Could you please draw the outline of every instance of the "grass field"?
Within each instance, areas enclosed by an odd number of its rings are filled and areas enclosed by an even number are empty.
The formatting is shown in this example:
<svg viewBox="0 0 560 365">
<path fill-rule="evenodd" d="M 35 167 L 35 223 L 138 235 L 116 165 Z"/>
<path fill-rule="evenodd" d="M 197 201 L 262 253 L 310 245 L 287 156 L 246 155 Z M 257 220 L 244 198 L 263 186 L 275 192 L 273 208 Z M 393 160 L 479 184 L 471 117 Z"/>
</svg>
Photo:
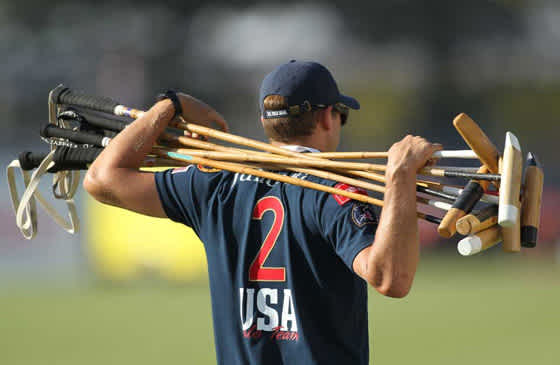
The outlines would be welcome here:
<svg viewBox="0 0 560 365">
<path fill-rule="evenodd" d="M 422 260 L 413 290 L 408 297 L 398 300 L 386 298 L 370 291 L 370 326 L 373 344 L 372 355 L 375 364 L 457 364 L 560 364 L 560 266 L 521 255 L 507 256 L 498 252 L 484 256 L 469 258 L 430 255 Z M 20 364 L 215 364 L 209 295 L 205 282 L 184 286 L 175 286 L 154 282 L 124 286 L 91 283 L 75 288 L 51 285 L 41 286 L 2 285 L 0 295 L 0 363 L 13 365 Z"/>
</svg>

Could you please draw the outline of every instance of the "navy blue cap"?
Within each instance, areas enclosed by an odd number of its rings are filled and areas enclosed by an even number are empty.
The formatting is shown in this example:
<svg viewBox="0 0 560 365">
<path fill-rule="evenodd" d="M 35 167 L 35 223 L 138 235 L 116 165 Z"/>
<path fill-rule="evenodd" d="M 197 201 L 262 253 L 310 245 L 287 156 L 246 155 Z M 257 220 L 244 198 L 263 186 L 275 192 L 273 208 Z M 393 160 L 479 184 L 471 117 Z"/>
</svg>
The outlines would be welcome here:
<svg viewBox="0 0 560 365">
<path fill-rule="evenodd" d="M 322 65 L 316 62 L 306 62 L 293 60 L 279 66 L 266 76 L 261 84 L 259 101 L 261 113 L 263 113 L 264 103 L 264 99 L 270 95 L 280 95 L 286 98 L 289 107 L 300 105 L 322 105 L 326 106 L 341 103 L 346 106 L 353 109 L 359 109 L 361 104 L 354 98 L 341 94 L 333 77 L 329 70 Z"/>
</svg>

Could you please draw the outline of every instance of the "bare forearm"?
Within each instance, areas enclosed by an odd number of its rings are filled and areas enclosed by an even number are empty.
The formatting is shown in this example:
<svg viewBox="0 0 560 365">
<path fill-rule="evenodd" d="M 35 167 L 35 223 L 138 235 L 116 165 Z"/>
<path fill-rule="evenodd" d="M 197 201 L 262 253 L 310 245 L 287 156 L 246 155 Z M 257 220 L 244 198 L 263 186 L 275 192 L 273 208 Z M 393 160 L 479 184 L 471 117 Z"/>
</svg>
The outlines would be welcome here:
<svg viewBox="0 0 560 365">
<path fill-rule="evenodd" d="M 363 250 L 354 258 L 353 267 L 358 275 L 368 281 L 376 290 L 385 295 L 393 297 L 404 297 L 410 290 L 419 259 L 419 243 L 416 210 L 416 171 L 427 164 L 434 152 L 443 148 L 438 144 L 432 144 L 420 137 L 408 135 L 400 141 L 392 145 L 389 151 L 387 166 L 385 174 L 386 180 L 386 190 L 384 200 L 384 205 L 373 245 Z"/>
<path fill-rule="evenodd" d="M 376 235 L 375 241 L 368 256 L 368 269 L 375 271 L 370 273 L 378 290 L 390 296 L 404 296 L 410 288 L 417 267 L 419 256 L 419 247 L 416 208 L 415 175 L 409 176 L 404 173 L 389 178 L 386 185 L 386 192 L 384 198 L 384 205 Z"/>
<path fill-rule="evenodd" d="M 126 168 L 138 170 L 146 156 L 150 151 L 156 140 L 166 127 L 171 120 L 174 114 L 174 109 L 170 99 L 164 99 L 156 104 L 149 110 L 115 137 L 94 162 L 90 168 L 97 169 L 101 167 L 106 168 Z"/>
<path fill-rule="evenodd" d="M 134 198 L 144 192 L 153 194 L 153 177 L 151 173 L 142 173 L 138 171 L 146 156 L 150 151 L 156 140 L 171 120 L 174 114 L 174 108 L 170 100 L 165 99 L 159 102 L 148 111 L 115 137 L 94 162 L 90 167 L 84 181 L 84 187 L 93 197 L 104 203 L 146 214 L 158 216 L 165 216 L 158 200 L 153 198 L 151 202 L 141 201 Z"/>
<path fill-rule="evenodd" d="M 158 217 L 166 217 L 157 189 L 155 179 L 152 173 L 139 172 L 139 168 L 159 136 L 169 123 L 176 112 L 173 102 L 168 99 L 164 99 L 156 104 L 148 111 L 113 139 L 89 169 L 84 182 L 84 188 L 96 199 L 104 203 L 116 206 L 143 214 Z M 207 126 L 216 124 L 224 131 L 228 130 L 227 122 L 219 113 L 203 102 L 191 96 L 180 93 L 174 94 L 179 100 L 182 118 L 189 122 L 194 122 Z"/>
</svg>

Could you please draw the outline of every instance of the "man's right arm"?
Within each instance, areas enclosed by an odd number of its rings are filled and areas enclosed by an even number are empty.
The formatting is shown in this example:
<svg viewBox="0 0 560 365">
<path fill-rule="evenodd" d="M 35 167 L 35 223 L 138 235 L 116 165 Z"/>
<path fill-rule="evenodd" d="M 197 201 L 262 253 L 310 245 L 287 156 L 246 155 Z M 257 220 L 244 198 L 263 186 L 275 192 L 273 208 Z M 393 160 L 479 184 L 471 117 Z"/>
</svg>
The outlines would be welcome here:
<svg viewBox="0 0 560 365">
<path fill-rule="evenodd" d="M 384 197 L 384 204 L 373 244 L 360 252 L 353 261 L 353 268 L 356 273 L 382 294 L 391 297 L 405 297 L 411 288 L 419 259 L 419 242 L 416 209 L 416 172 L 427 163 L 433 153 L 442 147 L 437 144 L 432 144 L 420 137 L 408 136 L 392 146 L 389 152 L 386 174 L 386 191 Z"/>
<path fill-rule="evenodd" d="M 139 213 L 156 217 L 167 217 L 158 193 L 153 173 L 138 171 L 145 157 L 151 150 L 156 140 L 172 119 L 175 111 L 171 101 L 166 99 L 157 103 L 140 117 L 116 136 L 95 160 L 89 168 L 83 183 L 85 190 L 97 200 L 103 203 L 119 207 Z M 209 126 L 216 124 L 224 131 L 228 130 L 227 124 L 221 115 L 208 105 L 191 96 L 183 94 L 177 94 L 183 111 L 182 117 L 188 122 L 194 122 Z"/>
</svg>

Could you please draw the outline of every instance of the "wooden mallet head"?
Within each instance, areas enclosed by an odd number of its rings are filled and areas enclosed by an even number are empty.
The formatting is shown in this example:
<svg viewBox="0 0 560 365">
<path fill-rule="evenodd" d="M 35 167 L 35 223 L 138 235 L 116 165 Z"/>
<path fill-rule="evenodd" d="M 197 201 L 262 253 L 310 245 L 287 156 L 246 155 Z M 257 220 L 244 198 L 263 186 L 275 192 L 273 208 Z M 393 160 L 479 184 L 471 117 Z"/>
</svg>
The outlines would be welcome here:
<svg viewBox="0 0 560 365">
<path fill-rule="evenodd" d="M 503 227 L 510 227 L 514 226 L 519 218 L 519 197 L 521 185 L 522 169 L 522 154 L 520 145 L 518 139 L 510 132 L 506 133 L 503 161 L 501 165 L 501 175 L 499 199 L 498 224 Z"/>
<path fill-rule="evenodd" d="M 437 229 L 440 236 L 447 238 L 452 237 L 456 231 L 456 222 L 470 212 L 483 195 L 484 191 L 484 187 L 477 180 L 471 180 L 466 186 L 456 200 L 454 201 L 451 209 L 447 211 Z M 487 173 L 488 171 L 486 166 L 482 166 L 478 171 L 480 173 Z"/>
<path fill-rule="evenodd" d="M 499 172 L 499 159 L 500 153 L 493 143 L 489 139 L 476 122 L 474 122 L 466 113 L 461 113 L 455 117 L 453 124 L 456 129 L 470 148 L 474 151 L 481 161 L 488 169 L 491 173 L 498 174 Z"/>
<path fill-rule="evenodd" d="M 521 223 L 521 245 L 524 247 L 535 247 L 537 242 L 538 230 L 540 219 L 542 195 L 543 188 L 544 174 L 542 166 L 534 153 L 529 152 L 527 156 L 526 165 L 524 186 L 522 196 Z"/>
<path fill-rule="evenodd" d="M 498 223 L 502 228 L 503 245 L 502 246 L 504 252 L 519 252 L 521 248 L 520 202 L 519 197 L 521 184 L 522 168 L 522 157 L 520 145 L 516 137 L 511 133 L 507 131 L 503 159 L 500 165 L 501 171 L 501 180 L 499 197 L 498 218 Z"/>
<path fill-rule="evenodd" d="M 502 234 L 501 230 L 499 226 L 496 225 L 491 227 L 472 235 L 466 237 L 459 242 L 457 248 L 460 254 L 464 256 L 470 256 L 487 249 L 499 243 L 502 239 Z"/>
<path fill-rule="evenodd" d="M 485 208 L 481 210 L 467 215 L 458 220 L 456 224 L 456 228 L 458 233 L 465 235 L 474 234 L 497 224 L 498 205 L 490 205 Z"/>
<path fill-rule="evenodd" d="M 467 114 L 461 113 L 455 117 L 453 124 L 456 129 L 470 148 L 476 153 L 483 165 L 478 172 L 483 173 L 491 172 L 495 174 L 499 172 L 499 151 L 482 130 L 477 123 L 472 120 Z M 457 221 L 470 212 L 488 186 L 488 182 L 480 182 L 472 180 L 467 186 L 453 205 L 452 209 L 447 212 L 438 228 L 438 232 L 442 237 L 449 238 L 455 234 Z"/>
</svg>

